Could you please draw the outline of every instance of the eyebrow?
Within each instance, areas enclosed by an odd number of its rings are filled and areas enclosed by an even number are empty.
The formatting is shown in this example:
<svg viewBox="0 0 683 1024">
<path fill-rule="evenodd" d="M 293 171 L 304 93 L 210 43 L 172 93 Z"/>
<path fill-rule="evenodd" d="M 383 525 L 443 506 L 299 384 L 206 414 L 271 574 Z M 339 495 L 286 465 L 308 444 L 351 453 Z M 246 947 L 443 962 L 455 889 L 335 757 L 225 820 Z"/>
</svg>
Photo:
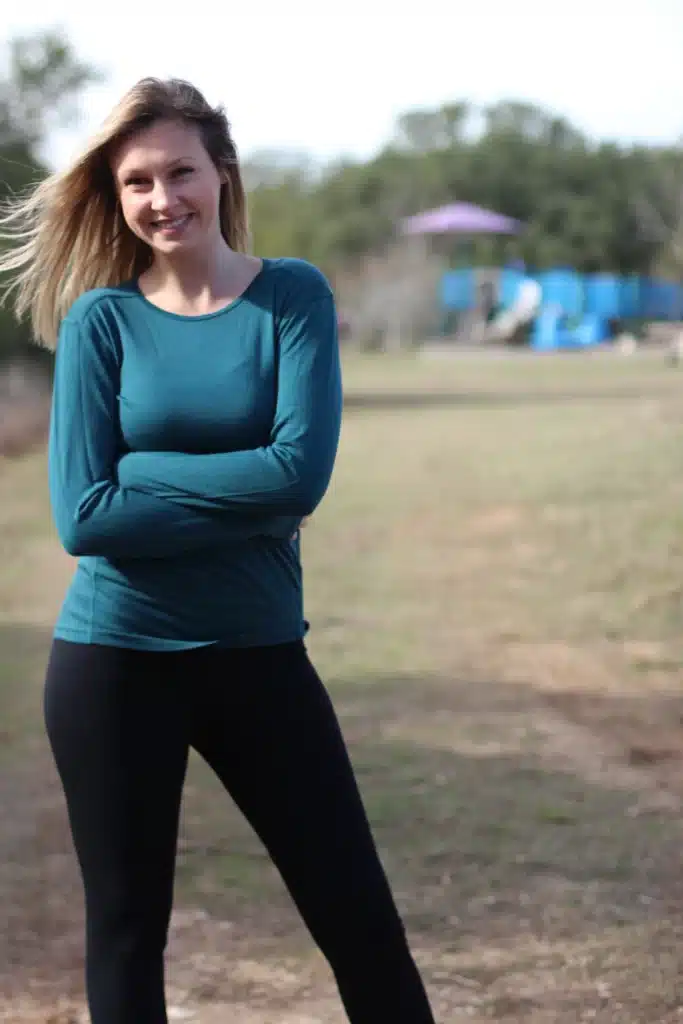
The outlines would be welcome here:
<svg viewBox="0 0 683 1024">
<path fill-rule="evenodd" d="M 131 177 L 143 175 L 148 173 L 146 170 L 138 167 L 133 167 L 129 168 L 126 168 L 121 176 L 123 180 L 129 179 Z M 189 156 L 183 157 L 175 158 L 166 165 L 166 169 L 171 169 L 179 165 L 193 162 L 194 158 Z"/>
</svg>

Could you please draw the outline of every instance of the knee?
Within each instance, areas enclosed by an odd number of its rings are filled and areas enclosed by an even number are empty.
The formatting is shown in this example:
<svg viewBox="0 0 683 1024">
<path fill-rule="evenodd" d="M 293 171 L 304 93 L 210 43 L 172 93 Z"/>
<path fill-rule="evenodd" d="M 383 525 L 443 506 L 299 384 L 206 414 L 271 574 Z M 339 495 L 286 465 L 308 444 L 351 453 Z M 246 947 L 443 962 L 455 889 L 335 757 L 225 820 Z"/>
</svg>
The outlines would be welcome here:
<svg viewBox="0 0 683 1024">
<path fill-rule="evenodd" d="M 403 960 L 409 954 L 406 930 L 396 907 L 391 903 L 373 908 L 366 906 L 359 912 L 349 913 L 348 908 L 331 916 L 322 929 L 320 948 L 335 972 L 343 971 L 346 965 L 357 965 L 364 962 L 376 970 L 381 963 L 386 963 L 388 968 Z"/>
<path fill-rule="evenodd" d="M 139 898 L 135 900 L 117 902 L 104 907 L 88 908 L 87 921 L 88 942 L 91 948 L 96 947 L 107 950 L 109 955 L 126 958 L 147 955 L 153 956 L 164 951 L 167 943 L 170 912 L 165 907 L 157 906 L 150 899 Z"/>
</svg>

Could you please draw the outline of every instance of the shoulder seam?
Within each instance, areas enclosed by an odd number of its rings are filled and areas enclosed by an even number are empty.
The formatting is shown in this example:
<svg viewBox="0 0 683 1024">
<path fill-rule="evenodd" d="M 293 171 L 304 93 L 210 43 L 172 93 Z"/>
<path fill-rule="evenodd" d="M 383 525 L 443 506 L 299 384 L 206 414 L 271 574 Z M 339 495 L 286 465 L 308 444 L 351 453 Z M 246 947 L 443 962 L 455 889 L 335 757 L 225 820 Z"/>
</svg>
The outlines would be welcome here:
<svg viewBox="0 0 683 1024">
<path fill-rule="evenodd" d="M 88 292 L 84 293 L 75 300 L 69 310 L 63 318 L 62 322 L 69 322 L 76 325 L 82 324 L 85 318 L 103 302 L 107 299 L 120 298 L 134 298 L 135 294 L 122 291 L 118 291 L 114 294 L 103 288 L 104 294 L 92 295 L 87 305 L 87 307 L 82 313 L 74 314 L 73 307 L 88 296 Z"/>
<path fill-rule="evenodd" d="M 320 290 L 320 297 L 333 296 L 333 291 L 329 282 L 321 270 L 314 264 L 307 260 L 300 259 L 295 257 L 280 257 L 275 268 L 284 274 L 290 281 L 296 281 L 299 276 L 299 272 L 305 267 L 306 278 L 312 285 L 313 279 Z M 293 266 L 289 261 L 291 260 L 295 261 Z"/>
</svg>

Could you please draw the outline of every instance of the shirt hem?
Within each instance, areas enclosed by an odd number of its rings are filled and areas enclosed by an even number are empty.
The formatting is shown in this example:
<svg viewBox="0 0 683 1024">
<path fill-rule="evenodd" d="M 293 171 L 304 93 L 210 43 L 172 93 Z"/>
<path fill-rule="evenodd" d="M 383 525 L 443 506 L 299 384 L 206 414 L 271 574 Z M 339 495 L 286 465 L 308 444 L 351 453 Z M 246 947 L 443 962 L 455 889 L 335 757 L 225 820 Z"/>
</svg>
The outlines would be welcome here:
<svg viewBox="0 0 683 1024">
<path fill-rule="evenodd" d="M 302 622 L 295 628 L 284 629 L 278 632 L 269 631 L 268 633 L 243 635 L 235 637 L 219 637 L 209 640 L 181 640 L 131 635 L 95 629 L 81 630 L 58 627 L 53 632 L 54 639 L 78 644 L 110 646 L 134 650 L 155 651 L 180 651 L 212 646 L 228 648 L 268 647 L 301 640 L 308 632 L 308 623 Z"/>
</svg>

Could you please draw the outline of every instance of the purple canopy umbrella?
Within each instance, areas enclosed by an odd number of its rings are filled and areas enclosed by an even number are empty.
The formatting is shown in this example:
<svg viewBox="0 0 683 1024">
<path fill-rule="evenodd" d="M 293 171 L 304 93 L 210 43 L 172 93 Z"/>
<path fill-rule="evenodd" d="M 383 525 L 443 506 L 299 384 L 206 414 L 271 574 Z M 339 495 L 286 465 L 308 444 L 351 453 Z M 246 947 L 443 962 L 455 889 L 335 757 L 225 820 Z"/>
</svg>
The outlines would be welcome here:
<svg viewBox="0 0 683 1024">
<path fill-rule="evenodd" d="M 447 233 L 468 234 L 516 234 L 523 228 L 522 222 L 468 203 L 457 202 L 439 208 L 427 211 L 405 219 L 401 222 L 401 229 L 404 234 L 414 235 Z"/>
</svg>

